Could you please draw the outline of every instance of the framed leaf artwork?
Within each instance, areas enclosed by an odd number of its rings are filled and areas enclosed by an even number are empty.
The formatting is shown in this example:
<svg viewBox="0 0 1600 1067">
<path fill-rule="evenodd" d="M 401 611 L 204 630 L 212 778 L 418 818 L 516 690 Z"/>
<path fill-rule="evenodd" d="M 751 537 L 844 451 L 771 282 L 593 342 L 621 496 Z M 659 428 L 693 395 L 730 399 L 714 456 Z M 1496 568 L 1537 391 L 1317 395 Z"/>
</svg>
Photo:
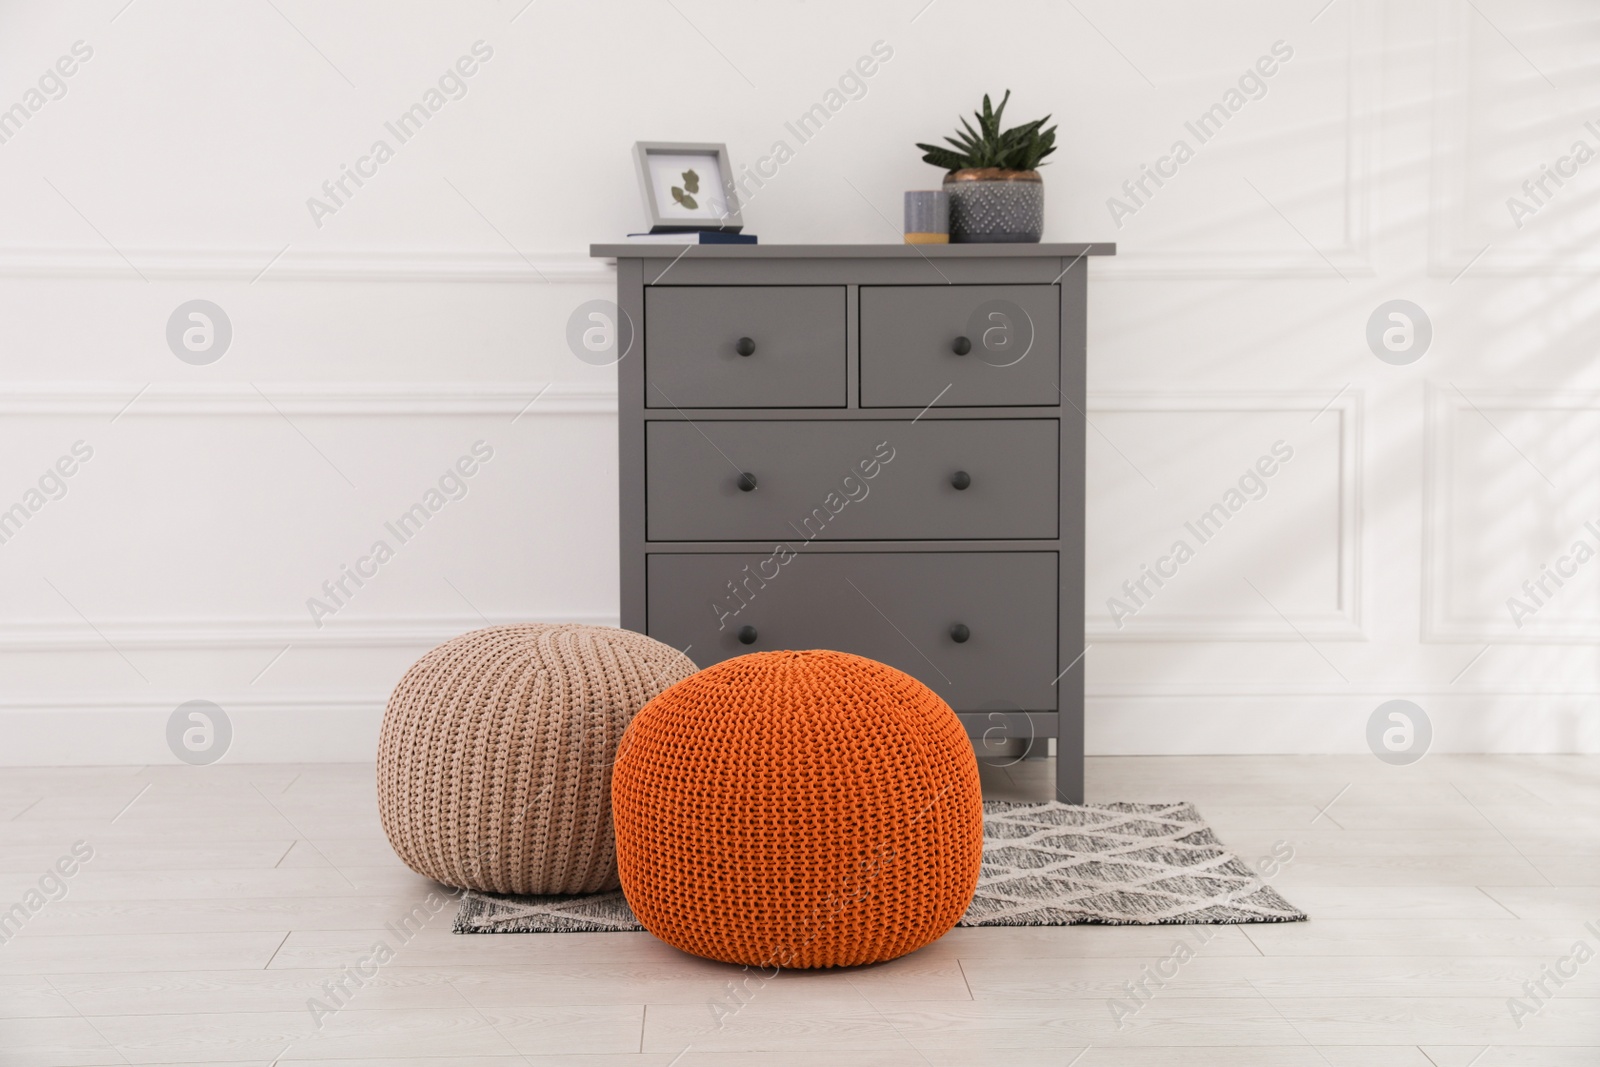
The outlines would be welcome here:
<svg viewBox="0 0 1600 1067">
<path fill-rule="evenodd" d="M 634 153 L 651 233 L 714 231 L 738 233 L 743 227 L 731 168 L 725 144 L 715 143 L 637 142 Z"/>
</svg>

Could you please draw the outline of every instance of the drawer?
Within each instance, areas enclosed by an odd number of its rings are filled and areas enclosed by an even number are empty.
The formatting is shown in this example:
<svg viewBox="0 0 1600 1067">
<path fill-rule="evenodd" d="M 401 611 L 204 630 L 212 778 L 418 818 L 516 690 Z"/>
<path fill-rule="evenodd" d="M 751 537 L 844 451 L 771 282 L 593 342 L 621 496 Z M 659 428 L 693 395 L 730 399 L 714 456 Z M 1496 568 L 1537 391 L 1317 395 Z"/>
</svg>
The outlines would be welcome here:
<svg viewBox="0 0 1600 1067">
<path fill-rule="evenodd" d="M 923 418 L 919 420 L 659 420 L 646 423 L 646 538 L 653 541 L 740 541 L 1007 539 L 1055 539 L 1059 523 L 1059 419 L 971 420 Z M 744 474 L 754 477 L 753 488 L 741 488 Z"/>
<path fill-rule="evenodd" d="M 863 407 L 926 407 L 938 397 L 938 406 L 1058 406 L 1060 361 L 1060 289 L 1052 285 L 944 285 L 936 286 L 863 286 L 860 291 L 861 403 Z M 958 355 L 963 338 L 971 350 Z"/>
<path fill-rule="evenodd" d="M 844 286 L 720 286 L 716 287 L 648 287 L 645 291 L 645 330 L 646 408 L 770 407 L 843 407 L 846 402 L 846 303 Z M 749 339 L 748 355 L 740 354 L 741 339 Z"/>
<path fill-rule="evenodd" d="M 960 712 L 1015 708 L 1030 711 L 1056 710 L 1058 565 L 1056 552 L 972 553 L 832 553 L 802 548 L 797 554 L 651 554 L 647 563 L 647 631 L 653 637 L 683 650 L 701 667 L 752 651 L 825 648 L 854 653 L 892 665 L 920 679 Z M 967 628 L 967 641 L 957 643 L 950 630 L 959 624 Z M 753 627 L 753 640 L 746 645 L 738 636 L 744 627 Z"/>
</svg>

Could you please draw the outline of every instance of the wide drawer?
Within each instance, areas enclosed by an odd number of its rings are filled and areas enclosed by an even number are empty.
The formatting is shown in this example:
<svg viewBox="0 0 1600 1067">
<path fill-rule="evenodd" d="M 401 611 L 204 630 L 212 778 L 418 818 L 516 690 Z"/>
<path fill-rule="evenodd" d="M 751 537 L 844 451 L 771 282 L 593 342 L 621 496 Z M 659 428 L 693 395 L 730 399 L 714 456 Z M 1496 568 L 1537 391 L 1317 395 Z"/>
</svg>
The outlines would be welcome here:
<svg viewBox="0 0 1600 1067">
<path fill-rule="evenodd" d="M 645 330 L 646 408 L 766 407 L 844 407 L 846 400 L 846 303 L 844 286 L 716 286 L 712 287 L 650 287 L 645 290 Z"/>
<path fill-rule="evenodd" d="M 646 426 L 647 538 L 652 541 L 1050 539 L 1057 537 L 1059 509 L 1059 419 L 967 420 L 925 418 L 918 420 L 650 421 Z"/>
<path fill-rule="evenodd" d="M 831 553 L 801 549 L 798 553 L 722 554 L 651 554 L 647 564 L 648 635 L 684 650 L 701 667 L 744 653 L 780 649 L 831 649 L 854 653 L 898 667 L 927 684 L 958 711 L 1056 710 L 1058 554 L 1051 552 L 973 553 Z"/>
<path fill-rule="evenodd" d="M 925 407 L 937 401 L 938 406 L 1056 406 L 1060 404 L 1060 289 L 1052 285 L 942 285 L 934 286 L 863 286 L 860 291 L 861 403 L 863 407 Z"/>
</svg>

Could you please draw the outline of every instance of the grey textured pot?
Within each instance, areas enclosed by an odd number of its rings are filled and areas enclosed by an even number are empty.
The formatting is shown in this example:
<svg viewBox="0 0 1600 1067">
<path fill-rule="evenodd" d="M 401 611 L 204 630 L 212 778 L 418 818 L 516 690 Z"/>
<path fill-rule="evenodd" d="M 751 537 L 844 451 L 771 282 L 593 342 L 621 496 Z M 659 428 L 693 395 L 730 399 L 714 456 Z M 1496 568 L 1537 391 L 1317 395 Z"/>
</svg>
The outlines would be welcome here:
<svg viewBox="0 0 1600 1067">
<path fill-rule="evenodd" d="M 995 168 L 957 170 L 944 177 L 943 188 L 950 197 L 950 241 L 957 243 L 1037 243 L 1041 239 L 1044 221 L 1044 198 L 1042 182 L 1037 171 L 1006 171 Z"/>
</svg>

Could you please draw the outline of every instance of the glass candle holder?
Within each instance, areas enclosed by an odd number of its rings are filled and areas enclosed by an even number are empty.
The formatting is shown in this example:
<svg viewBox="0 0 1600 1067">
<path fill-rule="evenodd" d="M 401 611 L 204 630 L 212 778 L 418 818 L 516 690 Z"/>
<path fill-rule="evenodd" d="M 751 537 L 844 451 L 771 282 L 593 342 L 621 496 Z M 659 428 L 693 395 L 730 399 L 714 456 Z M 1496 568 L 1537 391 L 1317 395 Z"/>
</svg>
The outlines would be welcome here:
<svg viewBox="0 0 1600 1067">
<path fill-rule="evenodd" d="M 904 193 L 904 242 L 910 244 L 942 244 L 949 243 L 950 202 L 948 193 L 940 190 L 913 190 Z"/>
</svg>

